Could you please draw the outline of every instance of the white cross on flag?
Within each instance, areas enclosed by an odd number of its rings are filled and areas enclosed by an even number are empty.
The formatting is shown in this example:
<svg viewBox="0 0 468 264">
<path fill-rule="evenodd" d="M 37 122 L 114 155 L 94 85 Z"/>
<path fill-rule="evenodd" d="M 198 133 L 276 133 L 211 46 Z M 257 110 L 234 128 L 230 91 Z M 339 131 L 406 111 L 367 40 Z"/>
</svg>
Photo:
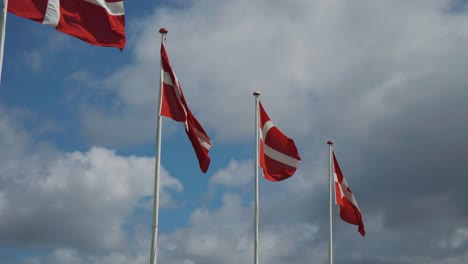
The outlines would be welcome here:
<svg viewBox="0 0 468 264">
<path fill-rule="evenodd" d="M 295 172 L 301 160 L 296 146 L 293 140 L 289 138 L 285 135 L 274 125 L 265 111 L 261 103 L 259 103 L 260 117 L 261 140 L 260 145 L 260 165 L 263 170 L 264 177 L 271 181 L 282 181 L 292 176 Z"/>
<path fill-rule="evenodd" d="M 125 45 L 125 24 L 123 0 L 13 0 L 8 3 L 8 11 L 18 16 L 32 20 L 52 27 L 61 32 L 78 38 L 93 45 L 102 46 L 116 47 L 122 50 Z"/>
<path fill-rule="evenodd" d="M 208 153 L 212 145 L 210 138 L 205 131 L 197 119 L 194 117 L 187 104 L 179 82 L 169 62 L 169 61 L 164 44 L 161 44 L 161 56 L 162 86 L 162 103 L 160 113 L 160 115 L 165 116 L 179 122 L 183 122 L 185 127 L 186 134 L 191 142 L 199 162 L 200 169 L 204 172 L 207 172 L 210 162 L 210 158 Z"/>
<path fill-rule="evenodd" d="M 339 213 L 342 220 L 351 224 L 358 226 L 358 232 L 363 236 L 365 236 L 365 232 L 364 225 L 360 211 L 354 196 L 345 179 L 338 163 L 334 152 L 333 151 L 334 173 L 335 199 L 335 203 L 339 205 Z"/>
</svg>

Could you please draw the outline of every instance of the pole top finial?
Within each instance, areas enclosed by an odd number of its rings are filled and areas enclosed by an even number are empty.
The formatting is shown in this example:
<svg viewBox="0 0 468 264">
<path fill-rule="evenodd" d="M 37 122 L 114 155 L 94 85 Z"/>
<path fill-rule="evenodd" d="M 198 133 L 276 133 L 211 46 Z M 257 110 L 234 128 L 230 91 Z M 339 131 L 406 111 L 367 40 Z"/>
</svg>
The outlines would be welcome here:
<svg viewBox="0 0 468 264">
<path fill-rule="evenodd" d="M 260 92 L 258 91 L 254 91 L 253 94 L 255 96 L 259 96 L 260 94 Z"/>
<path fill-rule="evenodd" d="M 330 139 L 327 143 L 329 145 L 333 145 L 333 143 Z"/>
<path fill-rule="evenodd" d="M 167 34 L 168 32 L 169 31 L 165 28 L 161 28 L 159 31 L 159 33 L 163 34 Z"/>
</svg>

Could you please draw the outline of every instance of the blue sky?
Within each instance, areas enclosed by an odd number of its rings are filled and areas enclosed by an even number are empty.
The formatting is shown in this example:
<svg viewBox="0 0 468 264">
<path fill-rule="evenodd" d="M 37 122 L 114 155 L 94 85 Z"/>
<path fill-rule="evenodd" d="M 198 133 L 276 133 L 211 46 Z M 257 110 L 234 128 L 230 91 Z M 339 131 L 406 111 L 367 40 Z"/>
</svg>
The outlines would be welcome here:
<svg viewBox="0 0 468 264">
<path fill-rule="evenodd" d="M 94 47 L 42 25 L 8 14 L 4 63 L 0 93 L 0 262 L 10 264 L 93 264 L 148 263 L 149 258 L 159 61 L 159 28 L 168 27 L 167 51 L 191 109 L 212 138 L 211 165 L 207 174 L 201 173 L 193 150 L 180 124 L 169 120 L 163 121 L 162 170 L 159 252 L 159 263 L 180 264 L 250 263 L 253 253 L 253 90 L 260 90 L 262 103 L 274 123 L 287 135 L 295 140 L 303 161 L 293 177 L 279 184 L 260 180 L 260 263 L 327 263 L 327 198 L 328 157 L 327 140 L 333 140 L 338 161 L 362 211 L 367 233 L 363 239 L 357 232 L 357 227 L 342 222 L 334 209 L 335 263 L 430 263 L 455 264 L 468 262 L 468 213 L 465 201 L 468 109 L 467 70 L 468 18 L 465 1 L 442 0 L 386 1 L 364 0 L 354 1 L 306 0 L 284 1 L 213 0 L 185 1 L 167 1 L 125 2 L 127 45 L 122 53 L 116 48 Z"/>
</svg>

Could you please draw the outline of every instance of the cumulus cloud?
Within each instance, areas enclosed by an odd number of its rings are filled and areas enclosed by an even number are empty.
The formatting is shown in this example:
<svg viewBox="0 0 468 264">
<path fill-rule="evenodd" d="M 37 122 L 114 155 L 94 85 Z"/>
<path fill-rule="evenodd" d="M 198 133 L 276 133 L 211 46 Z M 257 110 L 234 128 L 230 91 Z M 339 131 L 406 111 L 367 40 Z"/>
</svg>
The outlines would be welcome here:
<svg viewBox="0 0 468 264">
<path fill-rule="evenodd" d="M 97 251 L 124 248 L 131 233 L 125 226 L 133 221 L 129 216 L 134 209 L 141 208 L 146 210 L 151 200 L 144 197 L 151 197 L 153 193 L 154 157 L 120 156 L 115 151 L 97 147 L 93 147 L 85 152 L 78 151 L 67 153 L 33 144 L 29 135 L 22 130 L 20 125 L 10 119 L 8 111 L 2 107 L 0 111 L 0 141 L 2 146 L 0 168 L 0 244 L 10 247 L 18 246 L 45 249 L 57 247 L 69 247 L 75 250 L 84 250 Z M 176 205 L 170 192 L 181 192 L 183 188 L 182 184 L 162 169 L 161 178 L 161 206 L 166 207 Z M 57 251 L 56 258 L 70 258 L 75 255 L 74 251 Z"/>
<path fill-rule="evenodd" d="M 211 180 L 211 184 L 221 185 L 227 187 L 235 187 L 245 185 L 252 182 L 253 176 L 252 178 L 254 166 L 252 160 L 241 162 L 235 160 L 231 160 L 226 168 L 222 169 L 215 173 Z"/>
<path fill-rule="evenodd" d="M 327 235 L 327 140 L 332 139 L 345 176 L 359 203 L 367 229 L 367 237 L 361 238 L 354 227 L 339 220 L 334 210 L 335 263 L 465 263 L 468 257 L 466 231 L 468 212 L 465 204 L 466 168 L 468 121 L 466 68 L 468 36 L 468 16 L 461 1 L 422 0 L 418 1 L 376 1 L 368 0 L 348 2 L 323 0 L 309 1 L 214 1 L 192 1 L 187 8 L 158 7 L 152 15 L 129 23 L 140 31 L 131 63 L 100 81 L 111 102 L 102 107 L 86 99 L 79 111 L 83 132 L 92 140 L 112 147 L 153 141 L 159 64 L 158 39 L 153 25 L 167 26 L 169 30 L 167 49 L 190 106 L 203 125 L 215 134 L 216 144 L 250 143 L 253 120 L 253 90 L 262 90 L 261 99 L 275 123 L 297 141 L 303 161 L 295 176 L 282 183 L 261 182 L 261 259 L 269 263 L 303 263 L 312 259 L 325 264 Z M 252 258 L 252 206 L 234 192 L 224 194 L 220 208 L 195 208 L 191 214 L 188 226 L 161 235 L 161 258 L 167 263 L 244 263 Z M 120 178 L 121 163 L 144 167 L 142 158 L 121 157 L 106 149 L 93 149 L 87 152 L 54 154 L 40 167 L 33 158 L 21 163 L 8 157 L 13 153 L 23 153 L 27 136 L 0 123 L 9 152 L 2 170 L 12 172 L 3 178 L 15 182 L 10 176 L 28 172 L 29 167 L 41 168 L 42 178 L 63 192 L 73 183 L 77 190 L 89 194 L 88 183 L 100 183 L 99 195 L 92 197 L 103 203 L 115 199 L 126 205 L 107 208 L 102 217 L 111 217 L 132 204 L 134 185 L 125 177 Z M 234 161 L 216 172 L 210 182 L 218 186 L 248 188 L 248 161 Z M 129 256 L 145 258 L 145 244 L 126 253 L 115 253 L 124 234 L 113 231 L 120 222 L 102 229 L 118 236 L 107 244 L 107 254 L 94 261 L 128 261 Z M 103 167 L 98 164 L 101 159 L 116 165 L 107 173 L 117 173 L 116 192 L 107 189 L 107 178 L 92 176 Z M 54 173 L 63 171 L 60 164 L 78 168 L 86 176 L 79 179 L 61 178 L 55 180 Z M 13 198 L 20 206 L 27 204 L 5 189 L 1 189 L 0 208 L 7 211 Z M 61 254 L 92 263 L 93 253 L 81 252 L 79 257 L 72 249 Z M 21 214 L 34 213 L 35 207 L 23 207 Z M 120 127 L 138 127 L 138 130 L 121 130 L 113 134 Z M 83 78 L 84 85 L 95 78 Z M 138 241 L 150 241 L 143 234 Z M 78 206 L 70 201 L 67 206 Z"/>
<path fill-rule="evenodd" d="M 327 185 L 321 175 L 326 175 L 326 139 L 335 140 L 337 154 L 366 219 L 381 219 L 365 242 L 359 242 L 360 250 L 383 238 L 383 233 L 392 232 L 393 242 L 400 241 L 397 250 L 387 253 L 387 247 L 378 247 L 368 254 L 361 252 L 359 259 L 366 260 L 379 253 L 388 257 L 376 261 L 399 261 L 403 263 L 430 258 L 428 253 L 422 254 L 423 248 L 429 248 L 442 259 L 448 257 L 463 259 L 462 254 L 437 247 L 439 241 L 451 239 L 451 234 L 464 226 L 468 215 L 461 198 L 463 190 L 458 187 L 467 181 L 459 177 L 463 172 L 467 146 L 464 139 L 467 132 L 467 109 L 462 98 L 467 96 L 465 73 L 467 57 L 464 46 L 468 41 L 466 12 L 453 12 L 453 1 L 418 1 L 410 2 L 359 1 L 352 4 L 330 1 L 194 1 L 185 9 L 158 8 L 153 16 L 141 19 L 133 24 L 143 28 L 133 54 L 133 63 L 107 78 L 111 90 L 122 103 L 117 113 L 97 112 L 95 121 L 82 123 L 85 133 L 99 128 L 104 131 L 112 126 L 99 126 L 100 120 L 115 120 L 130 125 L 146 115 L 148 109 L 153 109 L 155 100 L 147 94 L 155 94 L 159 56 L 154 29 L 145 25 L 160 25 L 169 27 L 167 47 L 173 66 L 178 75 L 189 103 L 197 116 L 208 129 L 215 131 L 217 142 L 229 139 L 229 143 L 248 141 L 252 129 L 253 111 L 252 90 L 262 90 L 261 98 L 278 126 L 289 130 L 288 134 L 296 138 L 301 152 L 310 162 L 303 162 L 296 178 L 285 185 L 292 192 L 291 205 L 278 209 L 292 214 L 293 209 L 303 211 L 298 218 L 324 224 L 327 218 L 317 218 L 311 211 L 327 212 L 324 192 L 313 192 Z M 227 185 L 237 184 L 243 181 L 230 183 L 222 170 L 212 181 Z M 274 198 L 264 206 L 277 206 L 278 198 Z M 325 240 L 325 232 L 320 228 L 318 236 Z M 426 240 L 428 229 L 433 239 Z M 398 249 L 401 257 L 393 256 Z M 141 131 L 151 131 L 149 126 Z M 434 206 L 439 213 L 433 214 Z M 279 187 L 271 186 L 276 192 Z"/>
<path fill-rule="evenodd" d="M 252 204 L 243 207 L 241 197 L 231 193 L 226 193 L 222 199 L 222 206 L 218 209 L 212 210 L 205 208 L 195 210 L 190 217 L 190 227 L 170 234 L 161 235 L 161 243 L 163 251 L 162 262 L 175 263 L 245 263 L 253 261 L 253 220 L 252 216 L 253 210 Z M 260 228 L 260 254 L 262 262 L 275 263 L 303 263 L 303 258 L 313 258 L 319 260 L 323 260 L 326 253 L 316 239 L 317 227 L 311 223 L 294 224 L 292 221 L 285 225 L 265 226 L 267 228 Z M 318 243 L 316 249 L 309 249 L 305 250 L 304 245 Z"/>
</svg>

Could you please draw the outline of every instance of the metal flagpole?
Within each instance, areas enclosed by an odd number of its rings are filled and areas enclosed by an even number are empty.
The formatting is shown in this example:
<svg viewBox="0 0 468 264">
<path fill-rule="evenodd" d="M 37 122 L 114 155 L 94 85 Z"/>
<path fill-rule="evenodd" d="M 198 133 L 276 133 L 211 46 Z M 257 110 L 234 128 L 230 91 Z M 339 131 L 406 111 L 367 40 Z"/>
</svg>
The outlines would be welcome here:
<svg viewBox="0 0 468 264">
<path fill-rule="evenodd" d="M 333 142 L 331 141 L 326 142 L 329 146 L 329 264 L 333 264 L 333 256 L 332 225 L 332 192 L 334 180 L 333 157 Z"/>
<path fill-rule="evenodd" d="M 156 145 L 155 169 L 154 192 L 153 206 L 152 233 L 150 264 L 157 264 L 157 247 L 158 227 L 159 205 L 159 193 L 160 171 L 161 142 L 162 124 L 162 118 L 160 114 L 162 102 L 162 86 L 163 78 L 162 59 L 161 57 L 160 66 L 160 83 L 158 101 L 157 122 Z M 164 28 L 162 28 L 158 31 L 161 35 L 161 45 L 164 45 L 165 37 L 168 31 Z"/>
<path fill-rule="evenodd" d="M 259 156 L 259 100 L 258 96 L 260 95 L 260 91 L 254 91 L 253 94 L 255 97 L 255 165 L 254 169 L 255 185 L 255 195 L 254 200 L 255 198 L 254 209 L 254 264 L 259 264 L 259 236 L 258 230 L 259 216 L 259 211 L 258 207 L 259 203 L 258 192 L 259 194 L 258 182 L 258 178 Z"/>
<path fill-rule="evenodd" d="M 6 21 L 8 4 L 8 0 L 3 0 L 2 15 L 0 29 L 1 30 L 0 35 L 0 83 L 1 81 L 3 64 L 4 50 L 5 37 L 6 31 Z"/>
</svg>

